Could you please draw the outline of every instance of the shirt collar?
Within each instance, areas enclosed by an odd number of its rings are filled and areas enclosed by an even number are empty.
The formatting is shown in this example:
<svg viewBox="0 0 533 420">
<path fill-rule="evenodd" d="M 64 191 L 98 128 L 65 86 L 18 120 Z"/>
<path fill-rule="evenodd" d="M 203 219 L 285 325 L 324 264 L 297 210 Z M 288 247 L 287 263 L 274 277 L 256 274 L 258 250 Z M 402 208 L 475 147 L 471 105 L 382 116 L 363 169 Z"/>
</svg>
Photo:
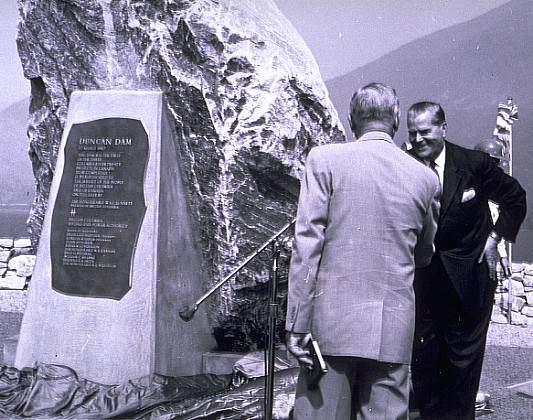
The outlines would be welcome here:
<svg viewBox="0 0 533 420">
<path fill-rule="evenodd" d="M 435 165 L 438 167 L 444 168 L 445 162 L 445 154 L 446 146 L 444 145 L 442 150 L 441 152 L 434 161 Z"/>
<path fill-rule="evenodd" d="M 365 133 L 356 140 L 356 141 L 377 140 L 384 140 L 388 142 L 393 143 L 393 138 L 392 140 L 391 136 L 384 132 L 378 131 L 371 131 Z"/>
</svg>

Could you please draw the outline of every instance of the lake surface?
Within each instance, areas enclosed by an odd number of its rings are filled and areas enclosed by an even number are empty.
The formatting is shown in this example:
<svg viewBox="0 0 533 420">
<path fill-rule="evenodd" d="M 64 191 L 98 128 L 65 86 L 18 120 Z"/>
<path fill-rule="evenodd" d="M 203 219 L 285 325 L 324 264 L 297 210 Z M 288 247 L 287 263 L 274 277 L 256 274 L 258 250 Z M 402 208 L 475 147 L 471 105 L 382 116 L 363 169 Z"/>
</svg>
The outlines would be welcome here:
<svg viewBox="0 0 533 420">
<path fill-rule="evenodd" d="M 26 225 L 30 210 L 30 206 L 6 205 L 4 206 L 0 205 L 0 238 L 25 238 L 29 237 Z"/>
</svg>

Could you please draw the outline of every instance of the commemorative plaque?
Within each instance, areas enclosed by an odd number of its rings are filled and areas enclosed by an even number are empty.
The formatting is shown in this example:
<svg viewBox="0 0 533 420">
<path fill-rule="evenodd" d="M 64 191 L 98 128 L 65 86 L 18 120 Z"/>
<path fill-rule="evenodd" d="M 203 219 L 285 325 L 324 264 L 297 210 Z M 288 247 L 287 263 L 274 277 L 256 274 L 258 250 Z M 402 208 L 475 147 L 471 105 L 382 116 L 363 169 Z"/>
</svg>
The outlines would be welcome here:
<svg viewBox="0 0 533 420">
<path fill-rule="evenodd" d="M 145 173 L 148 156 L 148 137 L 141 122 L 137 120 L 121 118 L 107 118 L 73 125 L 67 138 L 65 148 L 65 163 L 52 218 L 51 239 L 52 287 L 59 292 L 71 295 L 120 300 L 131 287 L 131 263 L 143 216 L 146 209 L 143 191 Z"/>
<path fill-rule="evenodd" d="M 179 316 L 180 309 L 196 299 L 203 289 L 202 258 L 194 209 L 189 204 L 189 187 L 178 143 L 183 140 L 175 130 L 162 91 L 79 91 L 72 93 L 53 178 L 40 241 L 17 346 L 15 366 L 20 369 L 40 363 L 60 364 L 71 368 L 82 378 L 105 384 L 115 384 L 154 373 L 169 376 L 187 376 L 202 373 L 202 355 L 215 347 L 205 308 L 199 311 L 191 322 L 184 322 Z"/>
</svg>

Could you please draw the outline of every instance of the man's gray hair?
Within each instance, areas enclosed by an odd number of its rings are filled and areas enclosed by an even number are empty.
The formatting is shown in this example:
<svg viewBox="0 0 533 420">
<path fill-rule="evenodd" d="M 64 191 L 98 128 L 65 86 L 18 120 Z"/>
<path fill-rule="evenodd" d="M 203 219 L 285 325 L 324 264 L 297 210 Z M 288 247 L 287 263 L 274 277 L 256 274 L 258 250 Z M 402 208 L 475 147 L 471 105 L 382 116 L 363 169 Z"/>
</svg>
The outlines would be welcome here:
<svg viewBox="0 0 533 420">
<path fill-rule="evenodd" d="M 399 99 L 394 88 L 381 83 L 373 82 L 357 90 L 352 97 L 350 104 L 350 115 L 354 124 L 360 125 L 375 121 L 379 121 L 384 123 L 388 123 L 395 129 L 397 129 L 400 113 Z"/>
</svg>

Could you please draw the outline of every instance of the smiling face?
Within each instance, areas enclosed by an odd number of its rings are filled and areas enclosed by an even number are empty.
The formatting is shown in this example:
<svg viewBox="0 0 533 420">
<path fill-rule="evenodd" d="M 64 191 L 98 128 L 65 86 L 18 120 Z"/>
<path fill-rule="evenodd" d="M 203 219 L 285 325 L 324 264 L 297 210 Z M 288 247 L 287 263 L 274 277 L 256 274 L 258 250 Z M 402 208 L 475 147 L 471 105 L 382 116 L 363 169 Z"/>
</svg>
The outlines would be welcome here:
<svg viewBox="0 0 533 420">
<path fill-rule="evenodd" d="M 435 117 L 433 112 L 428 110 L 419 114 L 413 115 L 408 115 L 408 121 L 407 121 L 409 136 L 413 152 L 421 159 L 425 161 L 434 161 L 439 155 L 443 149 L 446 132 L 446 122 L 435 122 Z"/>
</svg>

